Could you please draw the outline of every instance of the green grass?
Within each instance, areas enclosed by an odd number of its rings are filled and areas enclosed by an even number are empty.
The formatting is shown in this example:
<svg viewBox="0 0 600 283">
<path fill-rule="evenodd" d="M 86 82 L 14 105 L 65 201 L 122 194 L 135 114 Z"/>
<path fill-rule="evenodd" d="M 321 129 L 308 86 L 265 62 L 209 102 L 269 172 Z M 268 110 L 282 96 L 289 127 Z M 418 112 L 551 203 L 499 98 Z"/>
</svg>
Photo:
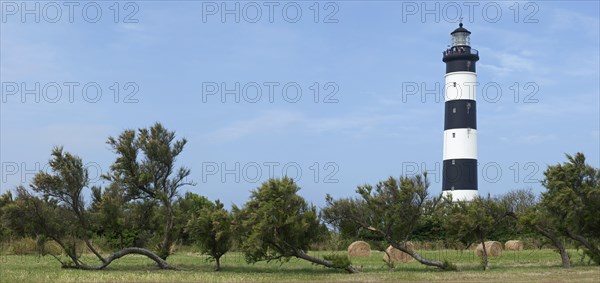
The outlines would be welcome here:
<svg viewBox="0 0 600 283">
<path fill-rule="evenodd" d="M 479 259 L 473 255 L 473 251 L 441 250 L 443 251 L 422 251 L 425 256 L 437 259 L 447 259 L 458 264 L 460 271 L 446 272 L 424 266 L 414 262 L 397 264 L 396 269 L 390 272 L 382 261 L 383 253 L 374 251 L 369 258 L 352 258 L 353 264 L 363 271 L 359 274 L 350 274 L 313 265 L 307 262 L 293 259 L 289 262 L 281 264 L 277 262 L 267 263 L 263 262 L 252 265 L 246 264 L 241 253 L 229 253 L 222 260 L 222 272 L 214 272 L 212 263 L 205 260 L 206 257 L 190 253 L 181 253 L 171 256 L 168 261 L 180 270 L 176 271 L 158 270 L 150 260 L 141 256 L 130 256 L 117 260 L 104 271 L 88 271 L 61 269 L 59 263 L 51 257 L 0 255 L 0 282 L 29 282 L 33 281 L 70 282 L 112 282 L 116 281 L 133 282 L 247 282 L 251 281 L 284 282 L 304 282 L 311 281 L 334 282 L 423 281 L 519 282 L 528 281 L 560 282 L 600 282 L 600 267 L 577 264 L 571 269 L 559 268 L 560 260 L 558 254 L 550 250 L 528 250 L 520 252 L 505 252 L 501 257 L 491 258 L 491 270 L 485 272 L 481 270 Z M 312 252 L 313 255 L 322 256 L 330 252 Z M 84 256 L 84 260 L 93 262 L 93 257 Z M 570 251 L 575 256 L 577 251 Z"/>
</svg>

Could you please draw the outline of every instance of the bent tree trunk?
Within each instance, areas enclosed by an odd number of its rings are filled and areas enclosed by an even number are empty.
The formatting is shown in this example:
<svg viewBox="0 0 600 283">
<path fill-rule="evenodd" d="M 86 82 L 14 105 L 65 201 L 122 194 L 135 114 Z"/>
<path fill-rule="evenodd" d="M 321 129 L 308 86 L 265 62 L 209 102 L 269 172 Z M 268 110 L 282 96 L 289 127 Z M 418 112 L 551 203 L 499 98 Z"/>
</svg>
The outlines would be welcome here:
<svg viewBox="0 0 600 283">
<path fill-rule="evenodd" d="M 85 238 L 84 241 L 89 250 L 103 263 L 106 263 L 106 259 L 99 253 L 91 243 L 89 240 L 90 239 Z"/>
<path fill-rule="evenodd" d="M 84 264 L 78 263 L 74 266 L 62 266 L 65 268 L 71 268 L 85 270 L 101 270 L 105 268 L 109 265 L 115 260 L 127 255 L 132 254 L 136 254 L 143 255 L 151 259 L 156 262 L 159 268 L 164 269 L 175 269 L 157 255 L 149 250 L 141 248 L 125 248 L 115 253 L 108 257 L 104 263 L 98 266 L 89 266 Z"/>
<path fill-rule="evenodd" d="M 318 258 L 310 256 L 303 251 L 299 250 L 295 253 L 295 257 L 306 260 L 312 263 L 325 266 L 329 268 L 336 268 L 332 262 L 328 260 Z M 359 273 L 359 271 L 351 265 L 349 265 L 344 268 L 348 273 Z"/>
<path fill-rule="evenodd" d="M 600 259 L 600 249 L 584 237 L 578 234 L 576 234 L 569 230 L 567 230 L 567 235 L 574 240 L 579 242 L 586 248 L 587 248 L 589 253 L 592 254 L 595 259 Z"/>
<path fill-rule="evenodd" d="M 545 229 L 539 225 L 534 225 L 535 229 L 542 235 L 549 239 L 552 243 L 558 250 L 561 257 L 562 265 L 563 268 L 570 268 L 571 266 L 570 262 L 570 258 L 566 250 L 564 245 L 556 235 Z"/>
<path fill-rule="evenodd" d="M 441 261 L 431 260 L 428 259 L 423 257 L 419 254 L 413 250 L 407 247 L 405 243 L 396 241 L 391 239 L 388 237 L 386 237 L 386 241 L 393 247 L 403 252 L 408 254 L 420 263 L 427 266 L 433 266 L 439 268 L 443 270 L 447 270 L 450 269 L 450 266 Z"/>
</svg>

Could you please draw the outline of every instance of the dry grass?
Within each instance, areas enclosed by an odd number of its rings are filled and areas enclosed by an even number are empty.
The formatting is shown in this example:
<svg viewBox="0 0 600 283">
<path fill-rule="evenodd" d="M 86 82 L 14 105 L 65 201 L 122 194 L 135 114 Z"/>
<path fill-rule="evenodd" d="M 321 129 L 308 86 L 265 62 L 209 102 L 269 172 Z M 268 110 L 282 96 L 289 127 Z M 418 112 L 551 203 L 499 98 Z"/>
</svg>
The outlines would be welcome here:
<svg viewBox="0 0 600 283">
<path fill-rule="evenodd" d="M 560 256 L 555 252 L 549 250 L 526 250 L 520 253 L 507 253 L 501 256 L 490 258 L 491 270 L 481 271 L 480 260 L 473 252 L 449 250 L 429 251 L 418 250 L 422 255 L 432 259 L 440 260 L 447 259 L 458 264 L 459 272 L 446 272 L 424 266 L 415 261 L 399 265 L 391 272 L 382 260 L 383 252 L 373 250 L 370 257 L 358 257 L 352 259 L 353 264 L 361 268 L 362 272 L 358 274 L 351 274 L 314 265 L 305 261 L 293 259 L 284 264 L 259 262 L 253 265 L 246 264 L 241 253 L 230 253 L 225 255 L 222 262 L 224 269 L 220 272 L 213 272 L 213 263 L 206 261 L 206 257 L 197 255 L 177 254 L 169 257 L 168 262 L 177 267 L 179 271 L 170 271 L 158 270 L 152 262 L 144 257 L 136 255 L 119 259 L 105 271 L 88 271 L 61 269 L 59 264 L 52 257 L 24 256 L 0 256 L 0 282 L 317 282 L 433 282 L 437 281 L 454 282 L 597 282 L 600 277 L 600 267 L 577 264 L 571 269 L 560 269 Z M 312 255 L 321 257 L 331 253 L 331 251 L 311 252 Z M 93 256 L 85 255 L 83 260 L 89 263 L 94 263 Z M 577 256 L 577 250 L 569 250 L 575 260 Z"/>
</svg>

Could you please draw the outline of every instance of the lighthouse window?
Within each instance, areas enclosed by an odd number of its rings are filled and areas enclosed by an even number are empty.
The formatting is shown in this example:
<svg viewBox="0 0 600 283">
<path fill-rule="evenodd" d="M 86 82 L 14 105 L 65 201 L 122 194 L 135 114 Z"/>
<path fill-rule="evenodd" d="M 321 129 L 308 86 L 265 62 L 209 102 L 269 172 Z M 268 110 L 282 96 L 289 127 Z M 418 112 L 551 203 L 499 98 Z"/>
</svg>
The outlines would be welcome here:
<svg viewBox="0 0 600 283">
<path fill-rule="evenodd" d="M 456 87 L 457 85 L 457 83 L 455 82 L 453 82 L 453 86 Z"/>
<path fill-rule="evenodd" d="M 456 113 L 456 107 L 454 107 L 452 111 L 454 113 Z"/>
<path fill-rule="evenodd" d="M 452 137 L 455 138 L 455 133 L 452 133 Z"/>
</svg>

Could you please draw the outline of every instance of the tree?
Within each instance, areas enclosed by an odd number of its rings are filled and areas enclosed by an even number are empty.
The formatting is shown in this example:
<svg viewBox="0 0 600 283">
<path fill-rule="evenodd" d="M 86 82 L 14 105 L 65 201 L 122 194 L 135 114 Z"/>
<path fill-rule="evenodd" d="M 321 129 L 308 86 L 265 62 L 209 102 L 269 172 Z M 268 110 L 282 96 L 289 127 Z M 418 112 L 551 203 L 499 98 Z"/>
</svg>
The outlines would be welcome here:
<svg viewBox="0 0 600 283">
<path fill-rule="evenodd" d="M 41 194 L 41 198 L 31 194 L 23 188 L 17 189 L 17 197 L 16 206 L 9 210 L 9 216 L 18 215 L 22 218 L 13 218 L 12 227 L 23 225 L 17 222 L 32 223 L 31 232 L 49 238 L 57 242 L 64 250 L 71 262 L 65 262 L 54 256 L 65 268 L 73 268 L 89 270 L 97 270 L 106 268 L 112 261 L 129 254 L 139 254 L 144 255 L 155 261 L 159 267 L 166 269 L 172 269 L 167 263 L 155 254 L 147 250 L 139 248 L 126 248 L 119 251 L 106 258 L 101 255 L 94 247 L 89 240 L 91 223 L 83 199 L 83 189 L 88 187 L 89 181 L 88 173 L 79 157 L 63 151 L 62 147 L 55 147 L 52 152 L 52 157 L 49 163 L 52 173 L 40 172 L 35 175 L 31 186 L 34 191 Z M 83 240 L 87 247 L 102 263 L 97 266 L 90 266 L 81 260 L 77 252 L 77 243 Z"/>
<path fill-rule="evenodd" d="M 320 225 L 315 206 L 309 204 L 297 193 L 300 189 L 292 179 L 286 177 L 282 179 L 271 179 L 265 182 L 258 188 L 252 192 L 250 198 L 243 208 L 233 207 L 234 216 L 237 225 L 236 229 L 240 236 L 240 245 L 247 261 L 251 263 L 266 260 L 266 261 L 279 260 L 285 261 L 293 257 L 299 258 L 326 267 L 343 269 L 350 273 L 358 272 L 350 263 L 347 258 L 335 257 L 329 257 L 329 260 L 313 257 L 307 254 L 308 249 L 310 244 L 319 238 Z"/>
<path fill-rule="evenodd" d="M 4 241 L 14 234 L 14 233 L 15 232 L 8 228 L 8 226 L 4 223 L 6 223 L 6 219 L 4 219 L 5 211 L 9 209 L 9 207 L 14 205 L 13 195 L 12 195 L 11 191 L 8 190 L 0 196 L 0 242 Z"/>
<path fill-rule="evenodd" d="M 89 237 L 90 224 L 83 200 L 82 190 L 88 187 L 89 183 L 89 177 L 87 169 L 84 168 L 82 160 L 78 157 L 63 151 L 63 147 L 55 147 L 52 152 L 52 159 L 48 162 L 55 174 L 51 174 L 41 171 L 34 176 L 31 187 L 34 191 L 42 194 L 46 198 L 50 198 L 56 201 L 57 205 L 62 205 L 73 213 L 78 222 L 77 229 L 78 234 L 83 240 L 89 250 L 103 262 L 107 262 L 99 253 L 91 243 Z"/>
<path fill-rule="evenodd" d="M 179 238 L 182 245 L 190 245 L 194 244 L 193 235 L 190 235 L 190 230 L 188 229 L 188 225 L 191 217 L 195 216 L 200 211 L 206 207 L 210 207 L 214 204 L 205 197 L 191 192 L 187 192 L 183 197 L 179 197 L 175 203 L 175 210 L 176 214 L 175 221 L 175 229 L 178 230 Z"/>
<path fill-rule="evenodd" d="M 488 253 L 485 243 L 491 232 L 497 229 L 502 229 L 501 224 L 505 217 L 505 214 L 498 202 L 488 196 L 487 198 L 477 197 L 471 201 L 454 201 L 450 198 L 446 200 L 444 214 L 444 228 L 449 236 L 464 243 L 471 243 L 474 241 L 481 243 L 483 251 L 482 258 L 482 266 L 485 271 L 489 269 Z"/>
<path fill-rule="evenodd" d="M 187 227 L 187 231 L 191 238 L 194 239 L 200 248 L 201 253 L 209 255 L 211 259 L 215 261 L 215 271 L 220 271 L 221 267 L 220 262 L 220 258 L 231 249 L 233 232 L 232 231 L 232 216 L 228 211 L 224 209 L 223 204 L 218 200 L 212 205 L 207 205 L 198 210 L 189 221 Z"/>
<path fill-rule="evenodd" d="M 79 259 L 77 251 L 77 245 L 80 241 L 82 230 L 74 213 L 63 205 L 59 205 L 58 200 L 51 198 L 40 198 L 33 195 L 21 186 L 16 189 L 16 196 L 13 204 L 7 207 L 4 213 L 4 222 L 9 229 L 13 231 L 19 231 L 25 236 L 35 237 L 40 236 L 51 239 L 61 246 L 70 261 L 64 261 L 52 254 L 61 264 L 64 267 L 75 265 L 76 266 L 84 264 Z"/>
<path fill-rule="evenodd" d="M 161 239 L 161 235 L 155 231 L 162 231 L 162 219 L 157 201 L 150 199 L 146 199 L 132 200 L 128 198 L 124 189 L 115 183 L 111 183 L 108 187 L 103 190 L 100 188 L 92 188 L 92 202 L 89 210 L 91 215 L 93 232 L 97 235 L 103 237 L 112 248 L 119 249 L 127 247 L 145 247 L 152 246 L 152 243 L 158 243 Z"/>
<path fill-rule="evenodd" d="M 390 245 L 410 255 L 422 264 L 443 269 L 455 269 L 454 265 L 447 262 L 443 262 L 427 259 L 412 249 L 408 248 L 406 244 L 411 238 L 423 213 L 424 205 L 427 199 L 429 183 L 425 174 L 422 176 L 410 177 L 402 177 L 398 180 L 392 177 L 385 181 L 378 183 L 375 188 L 370 185 L 359 186 L 356 191 L 360 198 L 346 198 L 335 200 L 328 194 L 326 199 L 327 205 L 322 211 L 322 215 L 325 221 L 339 229 L 341 225 L 349 221 L 353 222 L 356 226 L 368 231 L 372 234 L 382 238 Z"/>
<path fill-rule="evenodd" d="M 548 167 L 544 173 L 545 179 L 541 182 L 547 190 L 542 193 L 541 204 L 554 227 L 564 235 L 574 240 L 584 247 L 585 252 L 595 263 L 600 264 L 600 219 L 597 214 L 600 209 L 600 169 L 594 168 L 586 163 L 583 153 L 577 153 L 573 156 L 567 155 L 568 162 Z"/>
<path fill-rule="evenodd" d="M 148 129 L 142 128 L 137 131 L 131 130 L 126 130 L 117 138 L 110 137 L 107 142 L 118 156 L 111 168 L 111 172 L 105 176 L 108 180 L 116 183 L 126 191 L 129 198 L 134 199 L 149 199 L 158 201 L 164 210 L 163 240 L 158 244 L 158 254 L 164 260 L 169 256 L 171 247 L 176 240 L 175 217 L 175 209 L 174 204 L 179 188 L 186 185 L 195 185 L 186 179 L 190 173 L 190 169 L 182 167 L 176 170 L 175 165 L 176 160 L 183 150 L 187 139 L 175 140 L 175 132 L 167 130 L 159 123 Z"/>
<path fill-rule="evenodd" d="M 521 234 L 535 232 L 548 239 L 560 254 L 562 267 L 567 269 L 571 266 L 569 254 L 567 252 L 561 234 L 556 229 L 548 217 L 549 212 L 540 204 L 531 190 L 516 190 L 507 193 L 499 198 L 508 216 L 517 220 L 516 227 Z"/>
</svg>

